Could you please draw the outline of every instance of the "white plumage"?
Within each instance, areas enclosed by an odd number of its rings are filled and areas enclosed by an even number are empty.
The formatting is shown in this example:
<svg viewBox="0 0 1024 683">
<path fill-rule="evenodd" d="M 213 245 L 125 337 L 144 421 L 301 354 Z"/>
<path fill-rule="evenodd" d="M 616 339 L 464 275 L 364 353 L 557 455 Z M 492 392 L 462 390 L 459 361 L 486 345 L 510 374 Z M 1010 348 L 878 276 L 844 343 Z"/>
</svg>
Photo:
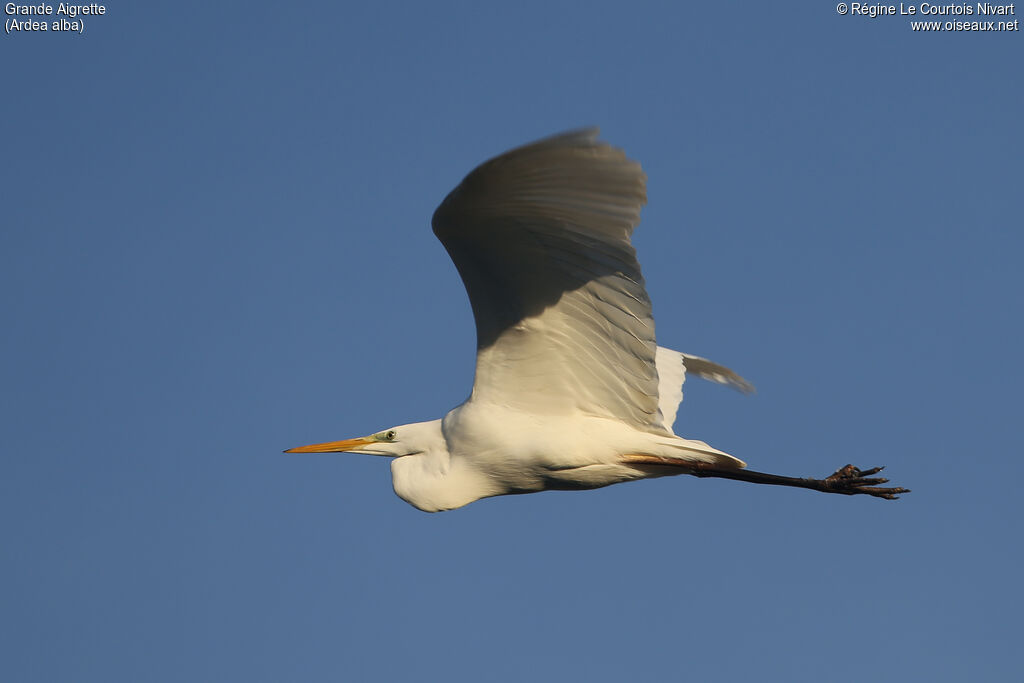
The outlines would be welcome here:
<svg viewBox="0 0 1024 683">
<path fill-rule="evenodd" d="M 480 165 L 451 192 L 433 215 L 433 228 L 458 269 L 470 299 L 476 324 L 477 352 L 475 379 L 470 397 L 440 420 L 399 426 L 365 437 L 301 447 L 287 452 L 351 452 L 392 456 L 393 489 L 400 497 L 423 511 L 454 509 L 484 497 L 556 489 L 588 489 L 636 479 L 683 473 L 821 488 L 770 475 L 745 472 L 745 463 L 700 441 L 681 438 L 672 431 L 687 372 L 749 392 L 753 387 L 732 371 L 709 360 L 657 347 L 651 306 L 630 237 L 646 199 L 644 172 L 621 151 L 597 140 L 597 129 L 586 129 L 548 138 L 513 150 Z"/>
</svg>

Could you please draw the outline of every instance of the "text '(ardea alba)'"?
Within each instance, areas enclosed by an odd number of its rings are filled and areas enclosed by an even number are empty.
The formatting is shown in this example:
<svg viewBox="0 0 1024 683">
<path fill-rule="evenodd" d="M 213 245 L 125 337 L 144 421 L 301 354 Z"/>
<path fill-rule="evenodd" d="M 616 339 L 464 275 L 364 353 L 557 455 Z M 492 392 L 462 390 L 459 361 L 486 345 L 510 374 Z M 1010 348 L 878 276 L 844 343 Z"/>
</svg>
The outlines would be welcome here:
<svg viewBox="0 0 1024 683">
<path fill-rule="evenodd" d="M 454 261 L 468 293 L 476 322 L 477 354 L 474 386 L 468 399 L 440 419 L 394 427 L 363 437 L 294 448 L 289 453 L 346 452 L 390 456 L 395 494 L 416 507 L 429 512 L 455 509 L 484 497 L 558 489 L 590 489 L 638 479 L 681 474 L 803 487 L 826 492 L 894 498 L 907 489 L 879 487 L 888 480 L 870 477 L 882 468 L 861 471 L 849 464 L 825 479 L 794 478 L 749 471 L 742 461 L 703 442 L 679 437 L 672 432 L 686 372 L 750 392 L 753 388 L 735 372 L 710 361 L 657 346 L 650 302 L 630 238 L 646 199 L 644 172 L 620 150 L 598 141 L 596 128 L 551 137 L 513 150 L 478 166 L 448 195 L 433 215 L 433 229 Z"/>
</svg>

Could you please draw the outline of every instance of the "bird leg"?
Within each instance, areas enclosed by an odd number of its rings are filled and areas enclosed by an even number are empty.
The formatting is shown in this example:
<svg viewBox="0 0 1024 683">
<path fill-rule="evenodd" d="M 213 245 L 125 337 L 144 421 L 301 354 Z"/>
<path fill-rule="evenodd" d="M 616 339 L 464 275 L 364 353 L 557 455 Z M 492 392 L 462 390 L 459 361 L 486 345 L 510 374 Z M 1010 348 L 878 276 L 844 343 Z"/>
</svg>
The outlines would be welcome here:
<svg viewBox="0 0 1024 683">
<path fill-rule="evenodd" d="M 870 476 L 881 471 L 884 467 L 876 467 L 863 471 L 849 463 L 824 479 L 788 477 L 742 469 L 720 468 L 704 463 L 697 463 L 692 472 L 693 476 L 724 478 L 755 483 L 799 487 L 830 493 L 849 495 L 864 494 L 892 500 L 899 498 L 899 494 L 908 493 L 909 489 L 898 487 L 884 488 L 879 485 L 888 483 L 889 479 L 880 477 L 874 478 Z"/>
<path fill-rule="evenodd" d="M 889 479 L 871 476 L 881 471 L 884 467 L 876 467 L 866 470 L 861 470 L 849 464 L 823 479 L 788 477 L 738 468 L 717 466 L 710 463 L 687 461 L 680 461 L 648 455 L 627 455 L 622 459 L 629 464 L 679 467 L 686 469 L 688 474 L 703 478 L 722 478 L 761 484 L 766 484 L 806 488 L 823 492 L 847 495 L 865 494 L 885 499 L 896 500 L 900 494 L 911 492 L 907 488 L 898 487 L 884 488 L 879 485 L 888 483 Z"/>
</svg>

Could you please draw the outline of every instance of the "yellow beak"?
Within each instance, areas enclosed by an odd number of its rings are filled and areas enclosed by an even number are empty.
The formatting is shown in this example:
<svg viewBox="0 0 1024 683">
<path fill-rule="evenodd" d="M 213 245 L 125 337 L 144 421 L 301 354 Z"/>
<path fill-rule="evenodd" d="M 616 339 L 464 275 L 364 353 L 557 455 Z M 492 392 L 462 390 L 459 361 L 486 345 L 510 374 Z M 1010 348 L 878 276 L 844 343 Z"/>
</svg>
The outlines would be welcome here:
<svg viewBox="0 0 1024 683">
<path fill-rule="evenodd" d="M 340 452 L 360 450 L 363 447 L 376 442 L 373 437 L 361 437 L 359 438 L 302 446 L 285 450 L 284 453 L 319 453 Z"/>
</svg>

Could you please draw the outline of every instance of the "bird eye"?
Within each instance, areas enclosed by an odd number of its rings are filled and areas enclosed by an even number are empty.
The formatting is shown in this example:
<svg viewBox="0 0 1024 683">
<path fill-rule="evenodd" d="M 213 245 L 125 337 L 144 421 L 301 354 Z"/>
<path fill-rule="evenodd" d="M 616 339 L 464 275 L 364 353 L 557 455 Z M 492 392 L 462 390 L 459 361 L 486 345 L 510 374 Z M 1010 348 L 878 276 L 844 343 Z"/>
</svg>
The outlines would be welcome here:
<svg viewBox="0 0 1024 683">
<path fill-rule="evenodd" d="M 388 441 L 394 441 L 397 435 L 395 430 L 389 430 L 384 434 L 384 438 Z"/>
</svg>

